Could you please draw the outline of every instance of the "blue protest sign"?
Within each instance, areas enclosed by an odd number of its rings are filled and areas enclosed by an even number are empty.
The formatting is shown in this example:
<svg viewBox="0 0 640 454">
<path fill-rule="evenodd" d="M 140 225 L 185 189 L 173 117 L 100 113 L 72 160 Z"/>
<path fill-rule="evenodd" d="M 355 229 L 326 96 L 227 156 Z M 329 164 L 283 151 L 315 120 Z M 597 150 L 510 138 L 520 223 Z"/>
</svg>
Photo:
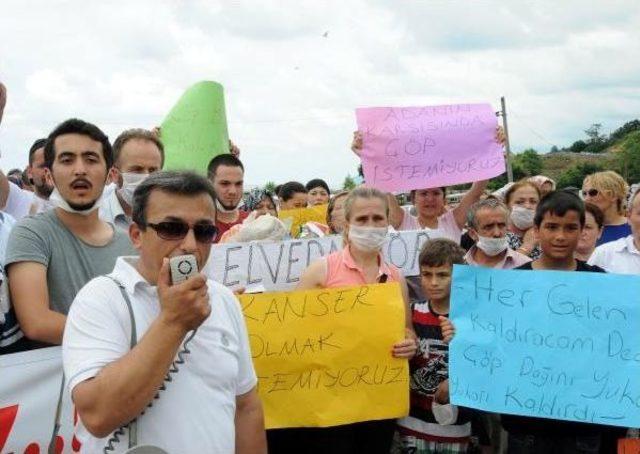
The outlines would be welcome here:
<svg viewBox="0 0 640 454">
<path fill-rule="evenodd" d="M 456 265 L 454 269 L 451 300 L 451 317 L 457 331 L 450 347 L 450 391 L 452 404 L 501 413 L 630 427 L 640 427 L 640 276 L 579 272 L 502 270 Z"/>
</svg>

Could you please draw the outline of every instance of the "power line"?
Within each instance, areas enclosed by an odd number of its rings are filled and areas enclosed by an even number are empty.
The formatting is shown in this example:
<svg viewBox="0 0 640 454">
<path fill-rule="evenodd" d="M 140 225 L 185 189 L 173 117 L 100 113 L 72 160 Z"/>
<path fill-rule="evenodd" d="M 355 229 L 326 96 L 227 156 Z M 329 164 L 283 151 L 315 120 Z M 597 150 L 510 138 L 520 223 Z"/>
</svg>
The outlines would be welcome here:
<svg viewBox="0 0 640 454">
<path fill-rule="evenodd" d="M 542 140 L 548 144 L 552 146 L 556 146 L 557 145 L 553 143 L 544 136 L 535 130 L 521 117 L 511 108 L 510 109 L 510 113 L 515 116 L 518 120 L 522 122 L 527 129 L 537 137 Z"/>
</svg>

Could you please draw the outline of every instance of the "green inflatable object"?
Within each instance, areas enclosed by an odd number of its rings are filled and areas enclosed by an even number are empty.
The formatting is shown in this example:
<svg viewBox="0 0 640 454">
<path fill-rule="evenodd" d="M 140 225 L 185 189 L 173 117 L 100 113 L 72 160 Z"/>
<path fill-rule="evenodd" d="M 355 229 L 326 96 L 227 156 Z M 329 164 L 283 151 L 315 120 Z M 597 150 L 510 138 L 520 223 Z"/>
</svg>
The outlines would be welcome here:
<svg viewBox="0 0 640 454">
<path fill-rule="evenodd" d="M 209 81 L 201 81 L 190 87 L 182 96 L 166 117 L 161 126 L 160 137 L 165 149 L 165 161 L 163 169 L 168 170 L 191 170 L 201 174 L 206 174 L 208 164 L 213 157 L 220 154 L 229 153 L 229 143 L 224 99 L 223 86 L 217 82 Z"/>
</svg>

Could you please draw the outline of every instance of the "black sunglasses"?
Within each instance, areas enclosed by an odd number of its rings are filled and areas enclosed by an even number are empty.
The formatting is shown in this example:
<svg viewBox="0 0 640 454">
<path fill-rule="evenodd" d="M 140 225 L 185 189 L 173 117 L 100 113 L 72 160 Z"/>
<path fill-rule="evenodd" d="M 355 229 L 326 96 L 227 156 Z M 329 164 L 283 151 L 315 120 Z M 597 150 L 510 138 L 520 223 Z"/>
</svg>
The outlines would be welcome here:
<svg viewBox="0 0 640 454">
<path fill-rule="evenodd" d="M 204 223 L 195 224 L 192 226 L 185 222 L 179 221 L 165 221 L 157 223 L 148 223 L 147 225 L 156 231 L 157 235 L 162 239 L 171 241 L 184 239 L 192 227 L 196 241 L 200 243 L 213 243 L 217 237 L 218 229 L 214 224 Z"/>
<path fill-rule="evenodd" d="M 596 197 L 599 193 L 599 191 L 597 189 L 593 188 L 586 191 L 582 190 L 582 196 L 585 197 L 588 195 L 590 197 Z"/>
</svg>

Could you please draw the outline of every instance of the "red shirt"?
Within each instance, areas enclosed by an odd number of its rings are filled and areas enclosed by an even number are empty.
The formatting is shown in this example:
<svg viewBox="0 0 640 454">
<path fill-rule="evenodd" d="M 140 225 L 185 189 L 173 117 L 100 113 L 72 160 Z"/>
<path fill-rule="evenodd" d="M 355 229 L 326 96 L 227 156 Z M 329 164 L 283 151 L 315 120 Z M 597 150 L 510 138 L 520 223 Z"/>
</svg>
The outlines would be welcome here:
<svg viewBox="0 0 640 454">
<path fill-rule="evenodd" d="M 219 221 L 221 220 L 216 219 L 216 226 L 218 230 L 217 236 L 214 242 L 215 243 L 219 242 L 223 234 L 235 225 L 240 224 L 247 218 L 249 213 L 241 210 L 238 210 L 238 217 L 236 221 L 231 223 L 226 223 Z"/>
</svg>

